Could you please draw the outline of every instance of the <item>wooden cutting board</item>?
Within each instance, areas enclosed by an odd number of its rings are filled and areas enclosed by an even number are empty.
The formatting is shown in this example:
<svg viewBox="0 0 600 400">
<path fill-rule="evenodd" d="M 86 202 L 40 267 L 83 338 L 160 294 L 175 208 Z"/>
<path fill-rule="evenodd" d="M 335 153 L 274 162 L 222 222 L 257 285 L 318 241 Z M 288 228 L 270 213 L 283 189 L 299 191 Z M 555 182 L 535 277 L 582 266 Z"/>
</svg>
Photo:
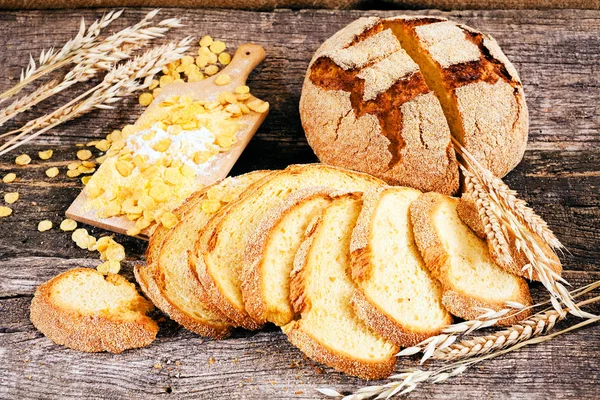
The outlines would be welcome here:
<svg viewBox="0 0 600 400">
<path fill-rule="evenodd" d="M 146 114 L 154 112 L 161 102 L 174 95 L 187 95 L 197 100 L 214 101 L 222 91 L 233 92 L 236 87 L 244 85 L 249 74 L 265 57 L 265 51 L 261 46 L 253 44 L 244 44 L 238 48 L 229 65 L 216 75 L 198 82 L 188 83 L 173 83 L 163 89 L 141 116 L 142 119 Z M 236 136 L 238 141 L 226 152 L 220 154 L 210 161 L 210 174 L 202 174 L 197 177 L 198 188 L 212 184 L 226 177 L 258 128 L 264 120 L 269 110 L 262 113 L 253 112 L 237 118 L 241 127 Z M 86 194 L 83 190 L 70 206 L 66 212 L 67 217 L 80 222 L 118 233 L 125 234 L 127 230 L 133 227 L 136 222 L 128 220 L 125 216 L 106 218 L 98 218 L 95 210 L 86 210 L 84 206 L 87 200 Z M 227 73 L 232 78 L 229 84 L 221 86 L 215 84 L 216 77 Z M 147 240 L 151 232 L 147 229 L 137 237 Z"/>
</svg>

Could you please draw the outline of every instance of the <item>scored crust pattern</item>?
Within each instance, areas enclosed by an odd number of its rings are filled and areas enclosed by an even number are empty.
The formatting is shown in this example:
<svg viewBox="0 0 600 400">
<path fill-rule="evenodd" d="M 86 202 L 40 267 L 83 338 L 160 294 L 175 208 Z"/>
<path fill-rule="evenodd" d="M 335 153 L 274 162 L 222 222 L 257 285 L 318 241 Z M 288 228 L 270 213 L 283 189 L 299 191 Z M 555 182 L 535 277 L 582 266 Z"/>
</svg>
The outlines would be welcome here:
<svg viewBox="0 0 600 400">
<path fill-rule="evenodd" d="M 398 17 L 389 19 L 363 18 L 355 21 L 335 34 L 318 49 L 310 64 L 305 78 L 300 105 L 302 122 L 309 143 L 322 162 L 373 174 L 394 185 L 405 185 L 425 191 L 436 191 L 446 194 L 455 194 L 459 187 L 458 163 L 452 145 L 446 107 L 438 101 L 437 87 L 431 86 L 419 61 L 405 45 L 403 35 L 412 35 L 439 65 L 441 78 L 448 90 L 455 90 L 458 117 L 464 119 L 464 145 L 498 176 L 503 176 L 519 162 L 524 151 L 527 138 L 528 115 L 518 74 L 492 37 L 441 18 L 423 17 Z"/>
</svg>

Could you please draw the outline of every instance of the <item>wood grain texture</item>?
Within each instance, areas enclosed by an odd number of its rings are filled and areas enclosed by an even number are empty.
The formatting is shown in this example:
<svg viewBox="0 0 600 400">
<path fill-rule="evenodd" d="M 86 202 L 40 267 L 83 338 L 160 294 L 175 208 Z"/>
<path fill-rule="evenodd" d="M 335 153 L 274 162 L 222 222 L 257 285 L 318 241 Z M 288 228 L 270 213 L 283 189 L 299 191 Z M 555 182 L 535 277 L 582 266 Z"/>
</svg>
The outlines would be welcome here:
<svg viewBox="0 0 600 400">
<path fill-rule="evenodd" d="M 135 120 L 142 110 L 131 97 L 112 111 L 97 111 L 55 129 L 22 150 L 33 157 L 31 165 L 17 168 L 12 161 L 19 152 L 0 158 L 0 176 L 15 171 L 19 179 L 10 185 L 0 184 L 0 194 L 17 190 L 21 195 L 11 216 L 0 221 L 0 398 L 223 398 L 262 399 L 319 398 L 313 387 L 333 387 L 341 391 L 356 389 L 366 383 L 307 361 L 274 326 L 257 332 L 236 331 L 232 338 L 222 341 L 207 341 L 163 319 L 158 338 L 151 347 L 119 354 L 84 354 L 54 345 L 33 328 L 28 317 L 28 306 L 37 285 L 68 268 L 97 265 L 97 254 L 76 248 L 69 234 L 55 229 L 40 234 L 36 228 L 40 219 L 51 219 L 57 226 L 81 188 L 80 178 L 66 178 L 66 165 L 75 159 L 76 144 L 98 139 L 111 131 Z M 600 80 L 598 65 L 600 58 L 600 11 L 565 11 L 465 11 L 457 12 L 421 11 L 417 13 L 447 16 L 494 35 L 517 68 L 524 83 L 531 119 L 530 142 L 523 161 L 505 180 L 544 217 L 571 253 L 562 257 L 568 279 L 576 286 L 600 279 Z M 164 9 L 163 16 L 180 16 L 189 28 L 171 33 L 170 38 L 210 34 L 234 47 L 251 40 L 267 49 L 267 58 L 247 80 L 255 95 L 271 103 L 270 114 L 232 171 L 233 175 L 256 169 L 277 168 L 316 160 L 302 133 L 297 107 L 304 72 L 315 49 L 329 36 L 354 19 L 364 15 L 393 16 L 397 11 L 277 11 L 269 13 Z M 600 327 L 593 327 L 487 362 L 444 384 L 424 386 L 408 397 L 422 399 L 544 399 L 549 398 L 600 399 Z M 14 84 L 31 51 L 36 56 L 41 49 L 60 44 L 76 33 L 80 14 L 89 21 L 99 17 L 104 10 L 0 12 L 0 64 L 3 68 L 0 91 Z M 145 242 L 117 235 L 116 240 L 125 245 L 128 256 L 124 275 L 131 279 L 131 264 L 143 258 Z M 63 93 L 3 128 L 9 130 L 71 98 L 76 92 Z M 140 19 L 148 10 L 130 8 L 111 28 L 120 29 Z M 54 158 L 43 162 L 37 158 L 38 150 L 54 149 Z M 43 172 L 51 166 L 58 166 L 62 174 L 50 180 Z M 399 368 L 417 365 L 413 359 L 401 361 Z M 97 237 L 106 232 L 94 227 L 88 230 Z M 535 285 L 534 297 L 543 293 Z"/>
</svg>

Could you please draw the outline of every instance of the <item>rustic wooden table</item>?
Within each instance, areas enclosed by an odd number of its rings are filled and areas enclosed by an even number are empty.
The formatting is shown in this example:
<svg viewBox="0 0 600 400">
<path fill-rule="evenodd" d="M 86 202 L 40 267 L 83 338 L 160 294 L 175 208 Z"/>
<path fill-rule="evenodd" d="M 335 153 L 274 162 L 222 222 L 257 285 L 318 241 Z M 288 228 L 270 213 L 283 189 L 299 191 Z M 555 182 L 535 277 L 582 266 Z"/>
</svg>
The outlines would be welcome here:
<svg viewBox="0 0 600 400">
<path fill-rule="evenodd" d="M 75 159 L 76 144 L 99 138 L 133 120 L 142 110 L 133 98 L 125 100 L 113 111 L 98 111 L 64 125 L 21 150 L 35 157 L 30 166 L 16 167 L 13 154 L 0 158 L 0 176 L 15 171 L 19 178 L 9 186 L 0 182 L 0 193 L 17 190 L 21 195 L 13 215 L 0 221 L 0 398 L 135 398 L 166 397 L 279 399 L 319 397 L 313 388 L 326 386 L 345 391 L 366 385 L 364 381 L 344 375 L 306 360 L 274 326 L 257 332 L 237 331 L 231 338 L 221 341 L 206 340 L 163 318 L 157 340 L 149 347 L 120 354 L 86 354 L 57 346 L 37 332 L 28 319 L 29 302 L 37 285 L 70 267 L 97 265 L 97 254 L 78 249 L 67 234 L 55 229 L 38 233 L 37 222 L 50 218 L 57 226 L 81 187 L 79 179 L 65 177 L 66 164 Z M 531 116 L 530 141 L 523 161 L 505 180 L 544 217 L 571 253 L 563 257 L 567 278 L 577 286 L 600 278 L 600 11 L 560 11 L 512 11 L 418 12 L 447 16 L 494 35 L 518 69 L 524 82 Z M 265 46 L 267 60 L 251 75 L 249 84 L 256 95 L 270 102 L 273 110 L 233 170 L 234 174 L 265 168 L 282 168 L 290 164 L 316 161 L 302 134 L 298 111 L 301 84 L 308 61 L 321 42 L 350 21 L 364 15 L 392 16 L 401 12 L 327 11 L 276 11 L 271 13 L 166 9 L 160 15 L 181 17 L 188 27 L 171 33 L 170 37 L 210 34 L 234 46 L 250 40 Z M 495 398 L 499 399 L 600 398 L 600 327 L 593 326 L 485 363 L 444 384 L 425 386 L 411 394 L 410 398 L 463 399 Z M 0 91 L 14 84 L 30 53 L 37 55 L 41 49 L 60 45 L 76 32 L 81 14 L 90 22 L 105 10 L 63 11 L 0 12 Z M 117 237 L 126 247 L 129 262 L 125 266 L 125 275 L 131 278 L 131 262 L 142 259 L 146 243 L 131 238 Z M 62 104 L 74 94 L 70 91 L 3 128 L 16 128 L 30 117 L 53 109 L 52 104 Z M 130 8 L 113 26 L 118 29 L 138 21 L 147 10 Z M 44 148 L 56 151 L 51 161 L 41 162 L 35 154 Z M 44 172 L 49 166 L 59 166 L 62 175 L 49 179 Z M 417 365 L 414 359 L 399 361 L 399 368 Z M 92 235 L 104 233 L 92 228 Z M 537 286 L 533 294 L 542 294 Z"/>
</svg>

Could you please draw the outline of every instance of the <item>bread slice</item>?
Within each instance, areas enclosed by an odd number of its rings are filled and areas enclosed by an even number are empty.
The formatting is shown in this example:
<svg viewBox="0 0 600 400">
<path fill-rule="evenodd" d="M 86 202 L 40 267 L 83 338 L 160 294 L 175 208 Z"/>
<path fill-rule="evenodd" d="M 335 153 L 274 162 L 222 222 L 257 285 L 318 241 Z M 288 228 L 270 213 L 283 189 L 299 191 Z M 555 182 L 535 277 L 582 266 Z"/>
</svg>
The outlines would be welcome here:
<svg viewBox="0 0 600 400">
<path fill-rule="evenodd" d="M 382 338 L 361 321 L 355 313 L 350 303 L 355 288 L 350 276 L 350 244 L 352 232 L 361 209 L 360 194 L 347 194 L 335 199 L 325 210 L 316 223 L 311 227 L 296 257 L 292 274 L 290 296 L 296 312 L 300 314 L 300 318 L 289 323 L 282 328 L 291 342 L 313 360 L 323 363 L 345 373 L 367 379 L 380 379 L 389 376 L 395 368 L 396 346 Z"/>
<path fill-rule="evenodd" d="M 491 259 L 486 242 L 478 237 L 459 217 L 457 211 L 458 199 L 435 193 L 425 193 L 410 205 L 412 225 L 416 243 L 424 260 L 432 275 L 440 281 L 443 289 L 442 303 L 452 314 L 465 319 L 473 319 L 482 314 L 478 307 L 500 310 L 506 308 L 506 301 L 517 302 L 524 305 L 531 305 L 531 298 L 527 284 L 523 278 L 511 274 L 500 267 Z M 502 320 L 502 325 L 509 325 L 530 315 L 530 312 L 522 312 Z"/>
<path fill-rule="evenodd" d="M 244 265 L 244 256 L 250 236 L 255 233 L 258 225 L 265 215 L 282 200 L 295 190 L 309 187 L 320 186 L 349 191 L 358 191 L 379 186 L 383 182 L 368 175 L 319 164 L 313 165 L 293 165 L 282 171 L 276 172 L 264 180 L 253 185 L 241 195 L 239 199 L 222 208 L 205 226 L 195 246 L 196 257 L 190 260 L 200 281 L 214 303 L 224 314 L 238 325 L 248 329 L 258 329 L 262 323 L 251 318 L 245 308 L 241 289 L 242 277 L 250 274 L 251 265 Z"/>
<path fill-rule="evenodd" d="M 152 253 L 154 262 L 144 267 L 136 267 L 134 271 L 142 289 L 155 304 L 172 319 L 191 331 L 207 337 L 220 338 L 228 336 L 232 323 L 212 305 L 208 305 L 210 300 L 189 267 L 188 253 L 193 247 L 198 231 L 210 218 L 213 212 L 224 204 L 235 198 L 251 184 L 269 174 L 269 171 L 255 171 L 235 178 L 229 178 L 195 193 L 186 200 L 174 213 L 181 221 L 170 230 L 161 227 L 154 232 L 147 254 Z"/>
<path fill-rule="evenodd" d="M 244 277 L 241 288 L 246 310 L 253 319 L 261 323 L 272 322 L 279 326 L 289 323 L 295 317 L 289 298 L 289 288 L 290 274 L 292 270 L 294 257 L 302 241 L 308 225 L 332 201 L 328 191 L 321 188 L 296 191 L 268 213 L 259 224 L 255 234 L 250 237 L 244 258 L 244 265 L 248 266 L 248 274 Z"/>
<path fill-rule="evenodd" d="M 492 258 L 497 264 L 509 272 L 518 275 L 534 280 L 539 281 L 540 279 L 536 271 L 532 271 L 531 276 L 527 270 L 522 268 L 530 262 L 523 252 L 519 251 L 515 244 L 515 236 L 510 229 L 507 233 L 507 241 L 509 245 L 509 249 L 513 262 L 507 263 L 488 242 L 489 251 Z M 463 193 L 457 207 L 458 214 L 462 221 L 466 224 L 482 239 L 486 239 L 486 233 L 474 201 L 470 195 Z M 547 265 L 558 275 L 560 276 L 562 272 L 562 265 L 556 253 L 536 234 L 532 233 L 537 239 L 542 251 L 549 261 Z"/>
<path fill-rule="evenodd" d="M 431 276 L 422 259 L 413 237 L 409 208 L 410 204 L 422 194 L 419 190 L 401 187 L 394 187 L 364 193 L 362 211 L 353 232 L 351 246 L 352 276 L 356 285 L 352 299 L 352 304 L 355 312 L 368 326 L 383 337 L 401 347 L 408 347 L 439 333 L 441 329 L 452 322 L 451 316 L 442 304 L 442 290 L 438 281 Z"/>
<path fill-rule="evenodd" d="M 87 268 L 76 268 L 64 272 L 38 287 L 31 304 L 30 319 L 36 328 L 55 343 L 77 350 L 88 352 L 97 352 L 106 351 L 118 353 L 128 349 L 147 346 L 154 341 L 158 330 L 157 323 L 145 314 L 153 309 L 152 304 L 141 296 L 133 285 L 120 275 L 110 274 L 105 277 L 96 270 Z"/>
<path fill-rule="evenodd" d="M 166 236 L 158 258 L 154 277 L 161 294 L 174 306 L 176 312 L 168 315 L 174 320 L 182 325 L 187 329 L 204 336 L 219 338 L 228 335 L 232 323 L 218 310 L 211 304 L 208 296 L 189 267 L 188 252 L 193 249 L 199 231 L 208 221 L 216 210 L 211 204 L 218 201 L 221 206 L 233 200 L 253 183 L 266 176 L 271 172 L 263 171 L 256 171 L 242 176 L 228 178 L 206 190 L 203 200 L 194 211 L 187 214 Z M 210 202 L 211 210 L 204 206 L 204 202 Z"/>
<path fill-rule="evenodd" d="M 403 48 L 419 66 L 429 88 L 434 91 L 440 102 L 453 136 L 489 170 L 499 177 L 504 176 L 521 161 L 525 150 L 528 133 L 528 111 L 521 82 L 517 71 L 501 50 L 494 38 L 466 26 L 449 21 L 435 21 L 428 16 L 392 18 L 388 23 L 400 41 Z"/>
</svg>

